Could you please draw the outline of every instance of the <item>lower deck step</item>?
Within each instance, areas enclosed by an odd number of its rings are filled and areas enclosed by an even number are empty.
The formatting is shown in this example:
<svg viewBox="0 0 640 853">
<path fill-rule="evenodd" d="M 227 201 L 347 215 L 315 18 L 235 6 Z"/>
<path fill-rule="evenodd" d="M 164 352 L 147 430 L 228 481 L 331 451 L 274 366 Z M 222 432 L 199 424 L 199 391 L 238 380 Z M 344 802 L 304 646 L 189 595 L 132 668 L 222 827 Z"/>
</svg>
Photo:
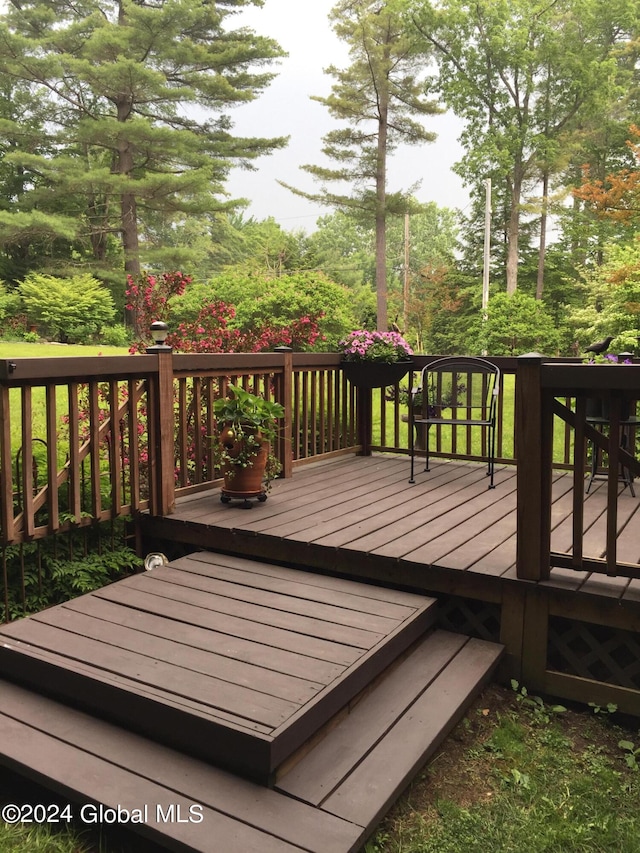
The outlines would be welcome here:
<svg viewBox="0 0 640 853">
<path fill-rule="evenodd" d="M 456 723 L 484 684 L 489 680 L 502 652 L 501 646 L 437 630 L 417 643 L 411 652 L 353 706 L 333 729 L 270 789 L 213 766 L 201 760 L 9 682 L 0 681 L 0 764 L 69 799 L 76 816 L 93 818 L 93 806 L 81 813 L 82 804 L 98 804 L 134 818 L 126 826 L 170 850 L 204 853 L 244 853 L 255 850 L 264 853 L 353 853 L 361 847 L 389 806 Z"/>
<path fill-rule="evenodd" d="M 436 631 L 417 645 L 413 652 L 382 681 L 328 736 L 275 785 L 278 790 L 356 824 L 372 828 L 462 717 L 473 700 L 490 679 L 503 653 L 503 646 L 443 631 Z"/>
</svg>

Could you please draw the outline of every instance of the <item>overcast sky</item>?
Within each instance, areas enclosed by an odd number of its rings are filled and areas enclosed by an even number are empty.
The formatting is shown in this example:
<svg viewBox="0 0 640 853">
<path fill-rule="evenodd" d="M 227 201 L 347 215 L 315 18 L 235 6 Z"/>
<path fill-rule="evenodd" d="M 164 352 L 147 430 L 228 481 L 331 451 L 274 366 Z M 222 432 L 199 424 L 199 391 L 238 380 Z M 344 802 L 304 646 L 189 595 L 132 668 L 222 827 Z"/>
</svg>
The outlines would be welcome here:
<svg viewBox="0 0 640 853">
<path fill-rule="evenodd" d="M 286 149 L 256 161 L 257 172 L 234 170 L 228 188 L 233 197 L 247 198 L 252 202 L 244 215 L 262 219 L 272 215 L 285 229 L 314 230 L 317 217 L 332 212 L 279 186 L 278 179 L 308 191 L 318 190 L 318 185 L 299 167 L 305 163 L 322 164 L 321 139 L 326 132 L 339 126 L 330 116 L 326 107 L 309 99 L 311 95 L 325 96 L 330 93 L 332 78 L 322 72 L 330 63 L 342 68 L 349 64 L 346 46 L 333 33 L 327 17 L 336 0 L 265 0 L 263 8 L 250 8 L 235 18 L 234 24 L 245 23 L 259 34 L 275 38 L 289 56 L 280 62 L 278 76 L 264 94 L 255 101 L 234 110 L 235 133 L 265 137 L 290 136 L 290 142 Z M 421 202 L 435 201 L 438 205 L 464 209 L 468 206 L 468 194 L 450 167 L 463 155 L 457 139 L 461 126 L 451 115 L 427 117 L 425 126 L 439 135 L 434 143 L 399 149 L 389 164 L 389 191 L 405 190 L 418 180 L 422 185 L 416 194 Z"/>
</svg>

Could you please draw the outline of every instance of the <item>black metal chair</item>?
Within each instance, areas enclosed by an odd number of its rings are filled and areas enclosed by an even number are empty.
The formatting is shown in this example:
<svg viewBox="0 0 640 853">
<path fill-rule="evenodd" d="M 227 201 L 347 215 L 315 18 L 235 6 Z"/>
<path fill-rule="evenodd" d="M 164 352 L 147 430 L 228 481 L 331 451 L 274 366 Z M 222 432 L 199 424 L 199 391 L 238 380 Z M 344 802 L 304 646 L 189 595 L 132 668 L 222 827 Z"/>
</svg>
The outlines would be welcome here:
<svg viewBox="0 0 640 853">
<path fill-rule="evenodd" d="M 425 445 L 426 452 L 425 471 L 429 471 L 430 448 L 429 443 L 429 433 L 432 426 L 451 425 L 454 430 L 459 426 L 483 426 L 487 432 L 487 474 L 490 478 L 489 488 L 494 488 L 495 451 L 496 447 L 496 411 L 500 385 L 500 369 L 486 359 L 475 357 L 452 356 L 442 358 L 430 363 L 421 371 L 420 384 L 411 389 L 409 404 L 409 436 L 411 463 L 410 483 L 414 483 L 415 428 L 426 430 Z"/>
</svg>

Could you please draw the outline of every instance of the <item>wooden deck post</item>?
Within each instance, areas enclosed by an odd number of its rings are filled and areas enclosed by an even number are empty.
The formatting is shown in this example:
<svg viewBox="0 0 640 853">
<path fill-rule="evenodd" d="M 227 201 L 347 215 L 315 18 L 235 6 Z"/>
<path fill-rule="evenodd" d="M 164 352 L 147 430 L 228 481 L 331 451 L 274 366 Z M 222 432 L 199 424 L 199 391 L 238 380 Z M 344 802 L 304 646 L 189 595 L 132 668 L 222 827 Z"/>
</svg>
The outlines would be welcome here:
<svg viewBox="0 0 640 853">
<path fill-rule="evenodd" d="M 0 385 L 0 540 L 3 545 L 12 543 L 15 539 L 14 532 L 13 492 L 12 466 L 10 404 L 9 388 L 5 385 Z M 7 586 L 5 582 L 5 597 L 8 593 Z"/>
<path fill-rule="evenodd" d="M 164 516 L 172 513 L 175 508 L 175 428 L 172 348 L 164 345 L 148 347 L 146 352 L 157 356 L 157 375 L 150 381 L 149 407 L 150 445 L 150 511 L 152 515 Z"/>
<path fill-rule="evenodd" d="M 278 346 L 274 351 L 283 355 L 283 373 L 276 376 L 276 399 L 284 408 L 285 412 L 278 438 L 278 457 L 282 465 L 281 477 L 290 478 L 293 472 L 293 438 L 292 434 L 293 414 L 292 410 L 293 380 L 293 350 L 286 346 Z"/>
<path fill-rule="evenodd" d="M 541 381 L 543 358 L 539 354 L 531 353 L 519 357 L 516 381 L 515 420 L 515 444 L 517 464 L 517 541 L 516 562 L 517 574 L 520 579 L 535 580 L 549 579 L 550 563 L 552 431 L 552 419 L 550 406 L 545 402 Z"/>
</svg>

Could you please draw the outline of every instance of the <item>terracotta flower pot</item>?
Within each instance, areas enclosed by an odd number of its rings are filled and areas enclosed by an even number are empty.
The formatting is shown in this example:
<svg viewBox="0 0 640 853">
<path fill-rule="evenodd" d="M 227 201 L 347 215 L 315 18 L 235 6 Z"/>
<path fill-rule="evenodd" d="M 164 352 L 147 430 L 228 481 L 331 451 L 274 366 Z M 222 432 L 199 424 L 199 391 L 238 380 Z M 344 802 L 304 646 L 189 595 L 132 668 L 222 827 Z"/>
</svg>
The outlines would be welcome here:
<svg viewBox="0 0 640 853">
<path fill-rule="evenodd" d="M 270 442 L 263 440 L 258 433 L 254 438 L 261 443 L 256 453 L 251 452 L 249 463 L 245 465 L 236 464 L 232 461 L 226 461 L 222 469 L 224 485 L 221 491 L 221 500 L 226 503 L 233 498 L 247 500 L 252 497 L 256 497 L 260 500 L 266 500 L 266 490 L 264 486 L 265 472 L 270 451 Z M 245 439 L 238 440 L 235 436 L 233 430 L 227 427 L 220 433 L 220 443 L 224 448 L 226 454 L 232 460 L 246 454 L 247 445 Z"/>
</svg>

